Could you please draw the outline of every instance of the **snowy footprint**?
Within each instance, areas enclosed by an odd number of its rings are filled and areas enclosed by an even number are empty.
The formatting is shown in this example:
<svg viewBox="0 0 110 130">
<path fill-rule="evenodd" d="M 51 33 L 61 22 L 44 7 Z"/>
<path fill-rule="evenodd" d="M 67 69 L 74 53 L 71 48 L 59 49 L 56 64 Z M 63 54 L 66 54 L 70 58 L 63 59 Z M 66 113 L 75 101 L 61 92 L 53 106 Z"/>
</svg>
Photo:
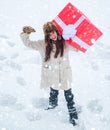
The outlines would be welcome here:
<svg viewBox="0 0 110 130">
<path fill-rule="evenodd" d="M 110 75 L 107 75 L 103 78 L 106 78 L 104 79 L 110 81 Z"/>
<path fill-rule="evenodd" d="M 16 103 L 15 105 L 14 103 L 13 109 L 17 111 L 21 111 L 24 110 L 25 106 L 24 105 L 20 103 Z"/>
<path fill-rule="evenodd" d="M 5 94 L 7 95 L 0 95 L 0 104 L 1 106 L 5 106 L 9 107 L 15 105 L 16 101 L 17 103 L 17 98 L 11 95 Z"/>
<path fill-rule="evenodd" d="M 10 107 L 10 108 L 18 111 L 22 111 L 25 107 L 24 105 L 18 102 L 17 103 L 17 98 L 11 95 L 5 94 L 7 95 L 0 95 L 0 106 L 3 107 Z"/>
<path fill-rule="evenodd" d="M 3 41 L 5 40 L 8 45 L 8 46 L 13 47 L 15 46 L 15 43 L 10 41 L 8 37 L 4 35 L 0 35 L 0 40 Z"/>
<path fill-rule="evenodd" d="M 99 69 L 99 65 L 93 62 L 91 62 L 91 67 L 94 71 L 98 71 Z"/>
<path fill-rule="evenodd" d="M 32 121 L 37 121 L 41 119 L 41 116 L 39 112 L 38 111 L 34 112 L 30 111 L 31 112 L 25 112 L 25 117 L 26 115 L 27 120 Z"/>
<path fill-rule="evenodd" d="M 100 100 L 96 99 L 89 101 L 88 105 L 87 106 L 88 110 L 94 113 L 101 113 L 103 109 L 102 105 L 100 104 Z"/>
<path fill-rule="evenodd" d="M 46 109 L 46 108 L 48 104 L 48 99 L 44 98 L 36 98 L 32 99 L 32 105 L 36 108 L 42 109 Z"/>
<path fill-rule="evenodd" d="M 7 57 L 4 56 L 0 54 L 0 61 L 2 61 L 6 59 Z"/>
<path fill-rule="evenodd" d="M 10 47 L 14 47 L 15 45 L 15 43 L 10 41 L 7 41 L 7 43 Z"/>
<path fill-rule="evenodd" d="M 22 66 L 12 61 L 6 61 L 6 65 L 10 67 L 11 69 L 21 71 L 22 70 Z"/>
<path fill-rule="evenodd" d="M 19 53 L 14 53 L 13 55 L 12 53 L 11 59 L 15 59 L 15 58 L 19 57 Z"/>
<path fill-rule="evenodd" d="M 18 84 L 22 86 L 26 86 L 27 84 L 23 77 L 16 77 L 16 80 Z"/>
<path fill-rule="evenodd" d="M 5 35 L 0 35 L 0 39 L 7 39 L 9 38 Z"/>
</svg>

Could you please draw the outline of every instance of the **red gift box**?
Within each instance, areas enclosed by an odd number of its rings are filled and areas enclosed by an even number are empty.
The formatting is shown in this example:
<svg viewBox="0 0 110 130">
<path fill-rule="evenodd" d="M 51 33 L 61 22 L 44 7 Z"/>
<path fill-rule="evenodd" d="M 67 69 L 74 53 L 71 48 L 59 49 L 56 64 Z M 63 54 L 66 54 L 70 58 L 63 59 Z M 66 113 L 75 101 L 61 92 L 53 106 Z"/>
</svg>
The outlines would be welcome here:
<svg viewBox="0 0 110 130">
<path fill-rule="evenodd" d="M 102 32 L 94 25 L 90 22 L 90 21 L 83 13 L 70 3 L 68 3 L 63 9 L 52 22 L 56 25 L 61 35 L 65 37 L 64 39 L 71 45 L 79 50 L 83 52 L 86 52 L 89 47 L 93 45 L 98 38 L 102 35 Z M 65 32 L 67 32 L 66 36 L 65 33 Z"/>
</svg>

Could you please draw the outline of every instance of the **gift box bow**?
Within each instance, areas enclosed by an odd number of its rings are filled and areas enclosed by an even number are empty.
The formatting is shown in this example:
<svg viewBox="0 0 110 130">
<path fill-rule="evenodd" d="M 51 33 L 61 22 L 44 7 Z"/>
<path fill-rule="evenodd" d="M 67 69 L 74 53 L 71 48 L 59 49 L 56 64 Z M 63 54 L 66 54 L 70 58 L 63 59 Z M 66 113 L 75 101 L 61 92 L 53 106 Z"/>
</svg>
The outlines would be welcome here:
<svg viewBox="0 0 110 130">
<path fill-rule="evenodd" d="M 57 26 L 59 30 L 62 35 L 62 36 L 68 43 L 76 48 L 81 51 L 84 52 L 92 45 L 93 45 L 93 44 L 102 34 L 102 32 L 90 22 L 90 20 L 80 11 L 70 3 L 68 3 L 65 7 L 53 21 L 53 23 Z"/>
</svg>

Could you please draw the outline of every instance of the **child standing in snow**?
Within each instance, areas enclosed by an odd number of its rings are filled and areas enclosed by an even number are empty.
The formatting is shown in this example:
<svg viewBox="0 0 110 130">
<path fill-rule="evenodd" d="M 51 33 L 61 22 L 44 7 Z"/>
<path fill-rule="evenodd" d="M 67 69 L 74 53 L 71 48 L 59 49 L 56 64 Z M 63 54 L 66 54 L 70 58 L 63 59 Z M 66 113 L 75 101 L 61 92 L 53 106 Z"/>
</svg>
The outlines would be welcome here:
<svg viewBox="0 0 110 130">
<path fill-rule="evenodd" d="M 30 36 L 31 32 L 35 32 L 35 31 L 32 27 L 28 26 L 23 27 L 23 31 L 21 34 L 21 38 L 25 46 L 29 47 L 36 50 L 40 52 L 42 59 L 41 85 L 40 86 L 44 88 L 48 87 L 50 88 L 50 92 L 49 103 L 48 109 L 52 109 L 56 107 L 58 104 L 58 97 L 59 91 L 60 89 L 64 90 L 64 94 L 67 104 L 67 106 L 69 114 L 69 121 L 74 125 L 76 125 L 76 121 L 78 118 L 77 112 L 75 106 L 74 107 L 75 103 L 73 99 L 74 98 L 74 94 L 73 96 L 71 86 L 72 84 L 72 71 L 69 62 L 69 52 L 70 48 L 74 50 L 76 50 L 68 45 L 60 34 L 58 30 L 55 25 L 51 22 L 46 22 L 43 27 L 44 35 L 44 40 L 32 41 L 29 38 L 29 34 Z"/>
</svg>

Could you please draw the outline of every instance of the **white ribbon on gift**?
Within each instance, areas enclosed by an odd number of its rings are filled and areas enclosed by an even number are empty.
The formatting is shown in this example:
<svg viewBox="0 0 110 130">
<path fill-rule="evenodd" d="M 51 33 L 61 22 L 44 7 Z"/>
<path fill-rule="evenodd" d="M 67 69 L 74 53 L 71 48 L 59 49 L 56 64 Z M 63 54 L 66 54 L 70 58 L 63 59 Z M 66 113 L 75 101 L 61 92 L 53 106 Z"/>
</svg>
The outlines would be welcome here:
<svg viewBox="0 0 110 130">
<path fill-rule="evenodd" d="M 70 38 L 75 42 L 79 44 L 79 45 L 87 50 L 89 47 L 89 45 L 85 42 L 76 36 L 76 32 L 77 32 L 76 28 L 80 25 L 85 18 L 86 17 L 82 16 L 75 22 L 77 23 L 71 24 L 66 25 L 58 16 L 54 19 L 57 23 L 58 25 L 59 23 L 59 25 L 63 30 L 62 35 L 65 40 L 69 40 Z"/>
<path fill-rule="evenodd" d="M 65 40 L 69 40 L 70 38 L 74 38 L 74 36 L 75 36 L 77 31 L 74 26 L 75 25 L 70 24 L 66 26 L 63 28 L 63 31 L 62 36 Z"/>
</svg>

